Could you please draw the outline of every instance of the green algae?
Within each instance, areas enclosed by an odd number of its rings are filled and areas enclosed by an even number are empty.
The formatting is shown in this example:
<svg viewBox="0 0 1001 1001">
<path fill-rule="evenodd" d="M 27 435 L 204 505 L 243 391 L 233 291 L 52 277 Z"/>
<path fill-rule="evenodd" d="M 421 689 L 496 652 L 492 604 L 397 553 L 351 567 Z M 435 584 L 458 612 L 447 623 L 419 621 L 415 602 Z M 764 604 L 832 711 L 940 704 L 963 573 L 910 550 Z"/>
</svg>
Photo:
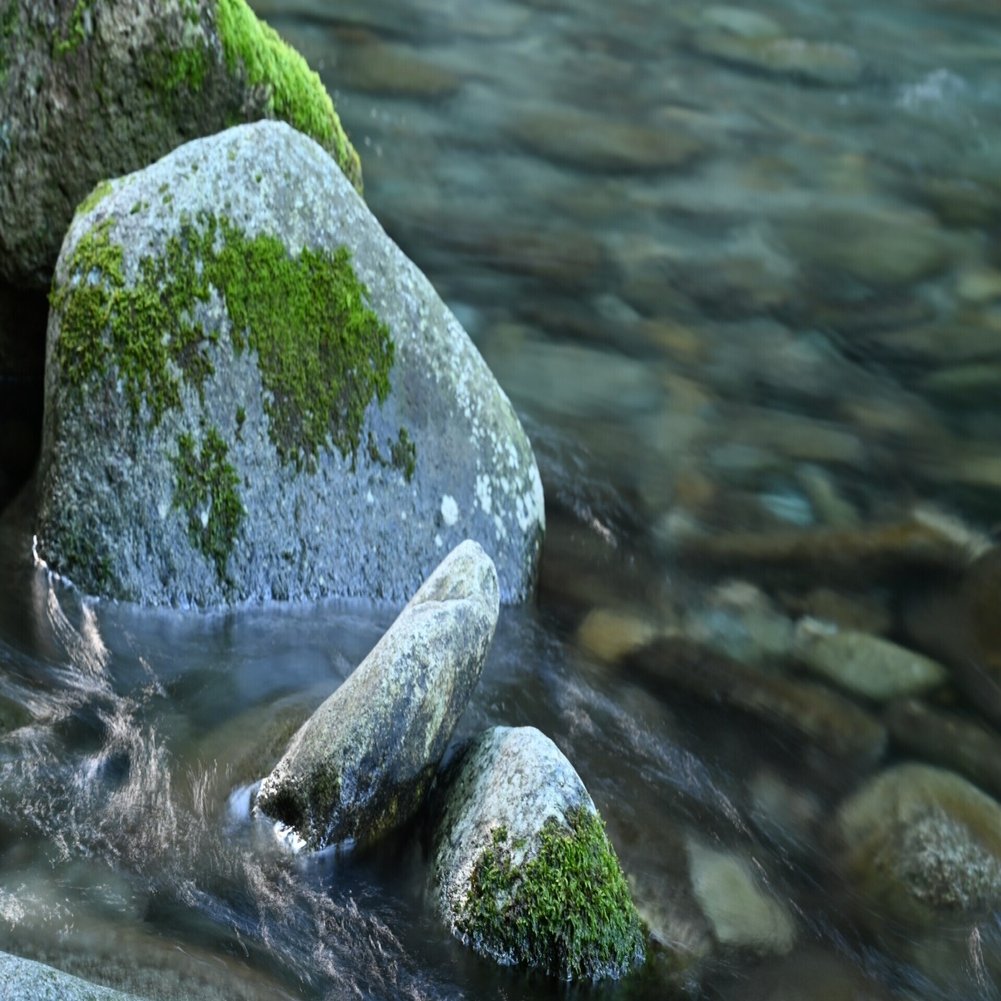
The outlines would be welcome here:
<svg viewBox="0 0 1001 1001">
<path fill-rule="evenodd" d="M 228 458 L 228 448 L 216 429 L 209 427 L 199 450 L 193 435 L 183 434 L 178 438 L 178 453 L 173 459 L 177 482 L 175 504 L 186 512 L 190 541 L 214 564 L 220 581 L 225 579 L 228 559 L 245 513 L 239 494 L 239 478 Z"/>
<path fill-rule="evenodd" d="M 278 238 L 265 234 L 249 237 L 225 217 L 202 211 L 195 219 L 183 216 L 178 233 L 168 239 L 161 254 L 140 258 L 133 278 L 126 283 L 123 248 L 112 240 L 113 221 L 107 218 L 81 237 L 67 266 L 65 280 L 51 291 L 50 302 L 61 318 L 56 357 L 67 383 L 80 388 L 91 377 L 107 378 L 114 371 L 135 422 L 155 428 L 168 411 L 181 409 L 185 386 L 203 399 L 205 381 L 214 373 L 211 353 L 221 336 L 198 321 L 199 309 L 215 293 L 223 299 L 230 320 L 228 334 L 234 353 L 253 352 L 261 375 L 270 439 L 281 461 L 298 469 L 315 470 L 319 451 L 333 446 L 353 462 L 360 443 L 365 411 L 373 399 L 385 402 L 396 348 L 387 327 L 367 305 L 368 291 L 353 271 L 348 250 L 304 250 L 292 257 Z M 216 431 L 209 430 L 198 453 L 192 440 L 178 439 L 175 503 L 187 512 L 191 540 L 213 562 L 222 580 L 242 515 L 238 484 Z M 401 461 L 413 463 L 407 432 L 401 430 Z M 247 413 L 240 406 L 233 417 L 240 432 Z M 192 512 L 211 511 L 204 526 Z"/>
<path fill-rule="evenodd" d="M 643 952 L 643 931 L 625 880 L 598 815 L 582 808 L 568 814 L 568 828 L 551 817 L 542 828 L 537 854 L 524 864 L 516 864 L 513 855 L 524 848 L 523 843 L 510 844 L 507 829 L 499 828 L 493 832 L 492 844 L 483 851 L 472 871 L 469 892 L 456 926 L 479 951 L 502 955 L 564 979 L 590 978 L 621 975 L 638 961 Z"/>
<path fill-rule="evenodd" d="M 54 40 L 53 49 L 55 56 L 62 57 L 76 50 L 87 39 L 84 25 L 85 15 L 94 4 L 95 0 L 76 0 L 70 15 L 68 23 L 62 37 Z"/>
<path fill-rule="evenodd" d="M 251 86 L 268 88 L 269 95 L 267 114 L 283 119 L 333 152 L 340 167 L 356 188 L 361 189 L 361 168 L 358 156 L 346 137 L 332 102 L 317 73 L 310 69 L 305 59 L 284 41 L 270 26 L 258 19 L 244 0 L 218 0 L 216 11 L 217 23 L 227 65 L 232 73 L 242 68 Z"/>
<path fill-rule="evenodd" d="M 113 186 L 109 180 L 104 180 L 99 182 L 89 194 L 80 202 L 75 211 L 75 214 L 80 215 L 88 213 L 113 191 Z"/>
</svg>

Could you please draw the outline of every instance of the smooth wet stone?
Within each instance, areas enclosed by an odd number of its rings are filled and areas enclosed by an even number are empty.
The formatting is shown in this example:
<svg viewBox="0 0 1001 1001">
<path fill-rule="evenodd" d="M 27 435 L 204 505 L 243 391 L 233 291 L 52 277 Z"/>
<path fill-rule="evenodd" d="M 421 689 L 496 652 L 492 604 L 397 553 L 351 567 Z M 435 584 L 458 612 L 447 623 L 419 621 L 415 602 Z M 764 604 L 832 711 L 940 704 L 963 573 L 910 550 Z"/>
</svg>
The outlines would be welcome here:
<svg viewBox="0 0 1001 1001">
<path fill-rule="evenodd" d="M 793 635 L 793 622 L 776 609 L 765 594 L 749 582 L 734 580 L 716 587 L 689 612 L 684 621 L 684 633 L 694 641 L 717 649 L 728 656 L 745 663 L 760 665 L 786 657 L 792 645 Z"/>
<path fill-rule="evenodd" d="M 461 85 L 461 79 L 438 63 L 421 55 L 420 50 L 405 46 L 371 42 L 342 46 L 338 52 L 335 67 L 335 74 L 339 84 L 345 88 L 371 94 L 421 99 L 440 99 L 455 93 Z"/>
<path fill-rule="evenodd" d="M 975 362 L 984 359 L 997 359 L 1001 353 L 998 331 L 983 323 L 976 323 L 968 316 L 962 315 L 953 322 L 941 323 L 876 332 L 864 337 L 865 347 L 875 355 L 896 364 L 919 365 L 923 367 L 944 367 L 951 364 Z"/>
<path fill-rule="evenodd" d="M 614 664 L 628 653 L 643 646 L 665 629 L 667 623 L 658 623 L 648 616 L 639 615 L 627 610 L 611 608 L 595 608 L 587 614 L 577 629 L 576 642 L 585 653 L 604 663 Z"/>
<path fill-rule="evenodd" d="M 807 575 L 815 583 L 856 585 L 861 579 L 869 584 L 917 574 L 950 575 L 962 569 L 969 559 L 966 546 L 941 527 L 915 520 L 879 525 L 863 525 L 856 529 L 832 529 L 786 530 L 763 533 L 737 533 L 690 537 L 680 547 L 681 558 L 719 569 L 741 569 L 745 572 Z"/>
<path fill-rule="evenodd" d="M 839 282 L 859 283 L 865 287 L 886 288 L 916 284 L 941 272 L 951 260 L 953 245 L 951 238 L 943 234 L 934 219 L 920 212 L 885 209 L 870 206 L 863 208 L 821 208 L 791 216 L 779 221 L 779 233 L 793 259 L 813 274 L 817 283 L 827 290 Z"/>
<path fill-rule="evenodd" d="M 920 927 L 977 919 L 1001 906 L 1001 805 L 953 772 L 918 764 L 903 764 L 880 773 L 839 806 L 834 820 L 839 870 L 876 926 L 889 919 Z"/>
<path fill-rule="evenodd" d="M 744 69 L 781 77 L 788 77 L 808 84 L 836 87 L 848 87 L 860 84 L 864 69 L 863 61 L 855 49 L 843 44 L 790 37 L 772 37 L 759 30 L 741 33 L 713 26 L 694 35 L 693 44 L 696 51 Z"/>
<path fill-rule="evenodd" d="M 366 658 L 296 733 L 281 760 L 259 786 L 255 809 L 293 829 L 310 850 L 347 842 L 370 843 L 411 819 L 421 804 L 454 729 L 479 678 L 496 625 L 499 606 L 497 575 L 491 560 L 477 543 L 466 541 L 451 552 L 428 578 Z"/>
<path fill-rule="evenodd" d="M 360 188 L 360 163 L 316 74 L 239 0 L 181 2 L 177 0 L 152 5 L 136 0 L 74 4 L 51 0 L 27 4 L 10 0 L 12 35 L 4 38 L 4 52 L 12 53 L 0 93 L 0 119 L 4 124 L 0 156 L 0 274 L 13 283 L 47 289 L 63 237 L 77 206 L 99 181 L 141 168 L 190 139 L 219 132 L 231 124 L 268 117 L 287 120 L 320 142 Z"/>
<path fill-rule="evenodd" d="M 533 727 L 493 727 L 474 740 L 447 775 L 443 810 L 434 835 L 434 877 L 440 910 L 453 933 L 472 948 L 504 965 L 515 964 L 536 967 L 561 979 L 595 980 L 622 976 L 644 958 L 644 936 L 624 878 L 591 799 L 577 773 L 553 742 Z"/>
<path fill-rule="evenodd" d="M 942 665 L 927 657 L 884 639 L 861 632 L 844 629 L 814 619 L 804 618 L 797 624 L 792 652 L 809 669 L 855 695 L 880 702 L 922 693 L 941 686 L 949 679 L 949 672 Z"/>
<path fill-rule="evenodd" d="M 110 183 L 93 205 L 76 216 L 62 251 L 53 288 L 37 529 L 40 554 L 51 567 L 88 593 L 151 605 L 213 605 L 351 595 L 404 601 L 449 550 L 465 538 L 478 539 L 496 562 L 503 600 L 522 601 L 532 590 L 544 522 L 542 487 L 532 450 L 512 406 L 461 326 L 417 268 L 392 243 L 331 158 L 313 141 L 283 123 L 261 122 L 190 143 L 143 170 Z"/>
<path fill-rule="evenodd" d="M 762 873 L 755 870 L 747 859 L 737 854 L 714 849 L 692 838 L 687 847 L 692 885 L 697 900 L 710 923 L 716 940 L 723 946 L 745 949 L 762 954 L 783 954 L 792 950 L 796 937 L 795 923 L 787 907 L 768 889 L 762 886 Z"/>
<path fill-rule="evenodd" d="M 779 37 L 782 33 L 781 24 L 774 19 L 752 9 L 734 6 L 713 5 L 700 12 L 700 22 L 708 27 L 724 31 L 729 35 L 747 39 L 758 39 Z"/>
<path fill-rule="evenodd" d="M 684 167 L 700 155 L 704 148 L 701 142 L 677 129 L 657 129 L 611 118 L 559 109 L 555 110 L 525 111 L 513 118 L 506 129 L 513 141 L 542 158 L 580 170 L 602 173 L 660 172 Z"/>
<path fill-rule="evenodd" d="M 0 988 L 4 1001 L 141 1001 L 133 996 L 85 981 L 39 963 L 0 952 Z"/>
<path fill-rule="evenodd" d="M 665 686 L 683 691 L 710 704 L 728 706 L 755 717 L 768 727 L 793 736 L 833 756 L 869 761 L 877 760 L 884 751 L 887 735 L 881 723 L 858 706 L 820 686 L 775 675 L 732 659 L 709 648 L 686 640 L 661 638 L 625 658 L 626 675 L 635 674 L 648 685 Z"/>
<path fill-rule="evenodd" d="M 541 408 L 552 414 L 570 418 L 623 418 L 657 410 L 662 404 L 666 394 L 662 383 L 651 366 L 612 351 L 602 351 L 569 343 L 545 340 L 536 332 L 521 328 L 508 328 L 504 337 L 483 344 L 484 356 L 499 380 L 510 387 L 515 401 Z"/>
<path fill-rule="evenodd" d="M 942 368 L 918 380 L 916 388 L 926 397 L 931 398 L 952 409 L 964 409 L 993 407 L 1001 390 L 1001 363 L 976 362 L 967 364 Z"/>
<path fill-rule="evenodd" d="M 996 731 L 981 724 L 971 717 L 942 711 L 916 699 L 907 699 L 894 702 L 888 706 L 883 718 L 893 741 L 906 751 L 931 763 L 958 772 L 995 797 L 1001 796 L 1001 740 Z"/>
</svg>

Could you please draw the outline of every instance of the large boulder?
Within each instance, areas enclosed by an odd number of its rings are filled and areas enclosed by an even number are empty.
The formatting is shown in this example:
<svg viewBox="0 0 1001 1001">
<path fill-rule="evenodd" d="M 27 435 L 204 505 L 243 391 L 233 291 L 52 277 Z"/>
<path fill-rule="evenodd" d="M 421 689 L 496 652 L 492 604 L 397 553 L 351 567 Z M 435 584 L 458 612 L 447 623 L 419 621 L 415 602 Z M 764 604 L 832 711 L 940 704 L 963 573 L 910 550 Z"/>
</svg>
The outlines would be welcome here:
<svg viewBox="0 0 1001 1001">
<path fill-rule="evenodd" d="M 256 809 L 292 828 L 311 850 L 346 842 L 370 842 L 412 817 L 424 799 L 455 726 L 479 678 L 495 627 L 499 608 L 497 579 L 493 564 L 480 546 L 468 540 L 451 552 L 411 599 L 389 630 L 357 668 L 297 732 L 281 760 L 261 784 L 256 799 Z"/>
<path fill-rule="evenodd" d="M 467 537 L 478 540 L 496 561 L 503 600 L 521 600 L 532 588 L 544 521 L 542 489 L 532 450 L 511 405 L 462 328 L 423 276 L 389 239 L 334 161 L 315 142 L 283 123 L 259 122 L 186 144 L 149 168 L 101 186 L 73 220 L 61 252 L 51 295 L 38 525 L 39 552 L 51 567 L 91 593 L 150 604 L 207 604 L 348 594 L 405 601 L 449 549 Z"/>
<path fill-rule="evenodd" d="M 644 935 L 629 890 L 594 804 L 573 767 L 552 741 L 533 727 L 495 727 L 478 736 L 450 771 L 441 818 L 435 836 L 434 875 L 441 912 L 455 935 L 478 952 L 504 964 L 525 964 L 564 979 L 596 979 L 621 976 L 644 957 Z"/>
<path fill-rule="evenodd" d="M 134 997 L 109 988 L 99 986 L 36 962 L 0 952 L 0 996 L 5 1001 L 139 1001 Z"/>
<path fill-rule="evenodd" d="M 0 0 L 0 279 L 41 288 L 48 285 L 63 236 L 78 202 L 102 179 L 138 169 L 194 137 L 213 134 L 230 125 L 266 117 L 283 119 L 317 140 L 335 157 L 353 182 L 360 186 L 360 162 L 344 133 L 326 90 L 302 58 L 255 16 L 243 0 L 167 0 L 153 4 L 140 0 L 106 0 L 100 3 L 59 0 Z"/>
</svg>

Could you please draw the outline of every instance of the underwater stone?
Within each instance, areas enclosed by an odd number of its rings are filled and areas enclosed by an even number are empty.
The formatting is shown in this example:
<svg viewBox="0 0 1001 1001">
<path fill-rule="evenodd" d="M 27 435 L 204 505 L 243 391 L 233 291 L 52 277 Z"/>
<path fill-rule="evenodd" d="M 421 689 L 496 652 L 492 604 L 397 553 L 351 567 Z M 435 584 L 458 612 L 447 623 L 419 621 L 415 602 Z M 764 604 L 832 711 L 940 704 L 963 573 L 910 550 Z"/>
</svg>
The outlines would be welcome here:
<svg viewBox="0 0 1001 1001">
<path fill-rule="evenodd" d="M 840 805 L 835 818 L 838 868 L 851 888 L 859 895 L 865 917 L 878 925 L 894 919 L 913 927 L 936 927 L 944 920 L 972 920 L 1001 906 L 1001 805 L 964 779 L 946 770 L 918 764 L 904 764 L 882 771 Z"/>
<path fill-rule="evenodd" d="M 440 908 L 454 934 L 478 952 L 504 964 L 525 964 L 566 980 L 620 977 L 644 957 L 644 934 L 621 869 L 590 796 L 573 767 L 552 741 L 533 727 L 494 727 L 477 737 L 445 776 L 444 808 L 435 835 L 434 872 Z"/>
<path fill-rule="evenodd" d="M 360 189 L 360 159 L 345 136 L 326 89 L 302 58 L 256 17 L 243 0 L 171 0 L 153 5 L 140 0 L 72 4 L 57 0 L 28 3 L 0 0 L 0 136 L 0 276 L 15 284 L 44 288 L 49 284 L 62 237 L 78 205 L 99 180 L 137 170 L 194 137 L 215 134 L 231 124 L 272 117 L 286 120 L 321 143 Z"/>
<path fill-rule="evenodd" d="M 333 160 L 315 142 L 283 123 L 260 122 L 187 144 L 142 171 L 111 182 L 69 228 L 52 289 L 38 520 L 39 552 L 52 568 L 89 593 L 153 605 L 199 606 L 344 595 L 405 601 L 451 547 L 468 537 L 480 541 L 497 565 L 503 600 L 519 601 L 531 593 L 544 522 L 542 488 L 532 450 L 510 403 L 462 328 L 422 275 L 391 242 Z"/>
<path fill-rule="evenodd" d="M 467 540 L 450 553 L 412 598 L 395 622 L 359 666 L 298 731 L 281 760 L 261 784 L 256 801 L 258 810 L 294 829 L 311 850 L 346 842 L 370 842 L 411 819 L 424 798 L 455 726 L 479 678 L 496 624 L 499 606 L 496 572 L 490 559 L 479 545 Z"/>
</svg>

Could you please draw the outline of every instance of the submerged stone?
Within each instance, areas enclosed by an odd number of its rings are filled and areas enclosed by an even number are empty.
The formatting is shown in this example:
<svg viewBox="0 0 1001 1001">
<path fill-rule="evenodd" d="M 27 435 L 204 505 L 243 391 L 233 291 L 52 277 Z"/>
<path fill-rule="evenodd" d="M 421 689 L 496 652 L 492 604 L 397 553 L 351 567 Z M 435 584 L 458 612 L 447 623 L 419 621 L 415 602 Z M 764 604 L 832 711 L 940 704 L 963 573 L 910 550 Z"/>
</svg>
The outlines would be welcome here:
<svg viewBox="0 0 1001 1001">
<path fill-rule="evenodd" d="M 1001 906 L 1001 804 L 949 770 L 909 763 L 891 768 L 874 777 L 840 806 L 835 819 L 839 869 L 853 890 L 859 894 L 868 917 L 878 925 L 892 919 L 916 927 L 934 927 L 950 922 L 975 920 Z"/>
<path fill-rule="evenodd" d="M 297 732 L 281 760 L 261 784 L 256 801 L 258 810 L 294 829 L 311 850 L 345 842 L 370 842 L 411 818 L 423 800 L 455 726 L 477 682 L 496 626 L 498 611 L 497 575 L 490 559 L 478 544 L 468 541 L 457 547 L 428 578 L 367 657 Z"/>
<path fill-rule="evenodd" d="M 806 617 L 797 624 L 793 654 L 812 671 L 853 694 L 879 702 L 927 691 L 942 685 L 948 680 L 948 673 L 942 665 L 920 654 L 884 639 L 853 630 L 839 628 Z"/>
<path fill-rule="evenodd" d="M 0 122 L 4 123 L 0 155 L 0 275 L 13 282 L 43 288 L 49 283 L 62 238 L 76 207 L 98 181 L 141 168 L 191 138 L 215 133 L 232 124 L 267 118 L 283 119 L 321 143 L 358 187 L 361 183 L 360 162 L 341 126 L 328 93 L 304 59 L 255 16 L 244 0 L 170 0 L 156 4 L 127 0 L 102 3 L 0 0 Z"/>
<path fill-rule="evenodd" d="M 149 604 L 206 605 L 252 600 L 359 595 L 401 600 L 411 594 L 449 548 L 466 537 L 480 539 L 496 562 L 504 600 L 520 600 L 531 591 L 543 525 L 542 489 L 532 451 L 513 409 L 459 324 L 417 270 L 390 241 L 336 165 L 315 142 L 280 122 L 244 126 L 185 145 L 144 170 L 109 183 L 73 220 L 53 282 L 38 525 L 39 551 L 51 567 L 90 593 Z"/>
<path fill-rule="evenodd" d="M 481 734 L 465 751 L 447 779 L 444 809 L 435 835 L 434 870 L 440 908 L 453 933 L 478 952 L 504 964 L 534 966 L 563 980 L 620 977 L 644 957 L 644 934 L 621 869 L 591 799 L 575 770 L 555 745 L 534 727 L 495 727 Z"/>
</svg>

